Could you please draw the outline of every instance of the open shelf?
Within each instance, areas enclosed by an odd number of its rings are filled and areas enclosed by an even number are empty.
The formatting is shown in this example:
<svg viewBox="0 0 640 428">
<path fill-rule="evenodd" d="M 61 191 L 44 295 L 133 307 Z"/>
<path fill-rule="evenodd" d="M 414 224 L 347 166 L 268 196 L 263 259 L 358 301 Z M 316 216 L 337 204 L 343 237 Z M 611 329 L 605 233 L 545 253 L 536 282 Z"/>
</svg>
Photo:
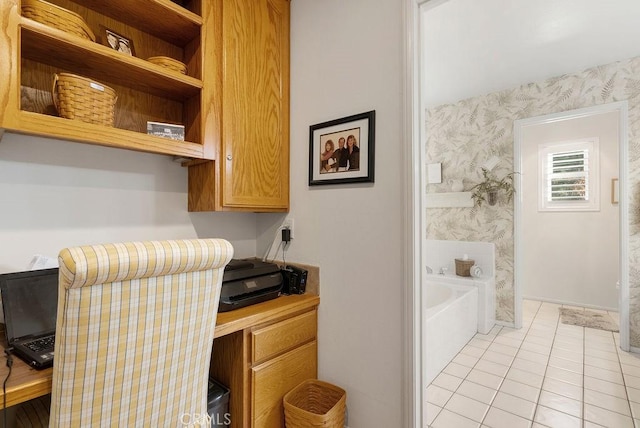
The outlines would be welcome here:
<svg viewBox="0 0 640 428">
<path fill-rule="evenodd" d="M 168 0 L 147 0 L 143 1 L 121 0 L 72 0 L 77 4 L 96 11 L 104 15 L 137 28 L 147 33 L 177 45 L 185 45 L 190 41 L 199 36 L 203 21 L 202 17 Z"/>
<path fill-rule="evenodd" d="M 426 208 L 449 208 L 454 207 L 471 208 L 475 205 L 473 199 L 471 198 L 472 192 L 449 192 L 445 193 L 426 193 Z"/>
<path fill-rule="evenodd" d="M 202 157 L 203 148 L 201 144 L 191 142 L 174 140 L 111 127 L 93 124 L 31 112 L 20 111 L 21 132 L 48 137 L 114 147 L 124 148 L 141 151 L 187 157 Z"/>
<path fill-rule="evenodd" d="M 22 18 L 21 34 L 22 44 L 22 56 L 27 59 L 68 70 L 73 70 L 77 74 L 96 79 L 105 83 L 113 83 L 155 95 L 183 101 L 199 94 L 203 86 L 203 81 L 186 75 L 172 72 L 142 59 L 125 55 L 107 47 L 77 37 L 26 18 Z M 50 53 L 56 51 L 56 56 Z"/>
<path fill-rule="evenodd" d="M 17 56 L 19 60 L 18 109 L 15 115 L 5 121 L 7 128 L 21 132 L 80 142 L 193 158 L 211 157 L 210 150 L 206 151 L 201 109 L 205 107 L 204 63 L 202 42 L 203 20 L 200 15 L 202 4 L 197 0 L 187 2 L 192 11 L 168 0 L 48 0 L 60 7 L 80 15 L 96 36 L 95 42 L 19 15 L 16 22 L 17 36 Z M 54 74 L 69 73 L 91 79 L 114 89 L 116 96 L 114 126 L 106 126 L 58 117 L 52 94 Z M 146 134 L 148 121 L 184 125 L 186 142 Z M 134 55 L 126 55 L 109 47 L 104 38 L 106 28 L 130 39 L 135 50 Z M 158 55 L 171 57 L 186 63 L 188 75 L 182 74 L 149 62 L 145 58 Z"/>
</svg>

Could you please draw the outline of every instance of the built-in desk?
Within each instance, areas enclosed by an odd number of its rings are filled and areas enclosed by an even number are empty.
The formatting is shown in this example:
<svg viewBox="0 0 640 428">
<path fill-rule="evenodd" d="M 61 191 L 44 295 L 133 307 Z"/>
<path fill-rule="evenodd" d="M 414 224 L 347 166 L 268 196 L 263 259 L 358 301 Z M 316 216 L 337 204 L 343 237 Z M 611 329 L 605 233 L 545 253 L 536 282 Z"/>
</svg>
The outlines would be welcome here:
<svg viewBox="0 0 640 428">
<path fill-rule="evenodd" d="M 317 307 L 320 301 L 317 295 L 302 295 L 286 296 L 229 312 L 218 314 L 212 358 L 211 374 L 231 389 L 230 406 L 232 426 L 237 428 L 252 427 L 282 427 L 282 395 L 304 380 L 317 377 Z M 36 371 L 15 356 L 12 374 L 7 383 L 6 392 L 6 403 L 8 407 L 51 393 L 52 369 Z M 0 383 L 5 379 L 8 369 L 2 357 L 0 365 Z M 4 395 L 0 387 L 0 409 L 3 405 Z"/>
</svg>

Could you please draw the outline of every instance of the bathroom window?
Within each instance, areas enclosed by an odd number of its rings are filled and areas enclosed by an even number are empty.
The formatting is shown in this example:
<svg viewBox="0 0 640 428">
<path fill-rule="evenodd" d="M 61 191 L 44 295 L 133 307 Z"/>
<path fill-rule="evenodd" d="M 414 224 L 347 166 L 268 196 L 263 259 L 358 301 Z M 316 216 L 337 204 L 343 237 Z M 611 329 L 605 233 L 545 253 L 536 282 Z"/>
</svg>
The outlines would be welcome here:
<svg viewBox="0 0 640 428">
<path fill-rule="evenodd" d="M 539 145 L 539 211 L 599 211 L 599 181 L 598 138 L 591 139 L 570 142 L 548 143 Z"/>
</svg>

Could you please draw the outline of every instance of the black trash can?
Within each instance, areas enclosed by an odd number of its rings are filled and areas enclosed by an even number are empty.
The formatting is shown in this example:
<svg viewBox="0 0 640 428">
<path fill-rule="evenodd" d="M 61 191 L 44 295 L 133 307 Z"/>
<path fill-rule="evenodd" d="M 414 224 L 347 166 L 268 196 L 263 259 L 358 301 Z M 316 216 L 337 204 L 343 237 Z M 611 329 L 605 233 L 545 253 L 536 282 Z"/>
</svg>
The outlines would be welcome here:
<svg viewBox="0 0 640 428">
<path fill-rule="evenodd" d="M 223 427 L 231 425 L 231 420 L 229 410 L 229 398 L 230 390 L 226 387 L 214 379 L 209 378 L 207 409 L 208 414 L 211 418 L 211 427 Z"/>
</svg>

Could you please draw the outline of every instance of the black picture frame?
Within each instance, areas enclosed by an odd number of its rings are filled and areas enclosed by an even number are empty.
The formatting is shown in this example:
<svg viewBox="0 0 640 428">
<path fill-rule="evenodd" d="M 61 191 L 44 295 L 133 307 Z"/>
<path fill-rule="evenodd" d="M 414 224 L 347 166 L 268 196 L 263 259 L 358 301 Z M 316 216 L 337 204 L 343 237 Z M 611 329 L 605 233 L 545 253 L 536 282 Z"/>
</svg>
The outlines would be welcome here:
<svg viewBox="0 0 640 428">
<path fill-rule="evenodd" d="M 309 147 L 309 186 L 352 183 L 374 182 L 375 154 L 375 110 L 370 111 L 317 124 L 310 126 Z"/>
</svg>

